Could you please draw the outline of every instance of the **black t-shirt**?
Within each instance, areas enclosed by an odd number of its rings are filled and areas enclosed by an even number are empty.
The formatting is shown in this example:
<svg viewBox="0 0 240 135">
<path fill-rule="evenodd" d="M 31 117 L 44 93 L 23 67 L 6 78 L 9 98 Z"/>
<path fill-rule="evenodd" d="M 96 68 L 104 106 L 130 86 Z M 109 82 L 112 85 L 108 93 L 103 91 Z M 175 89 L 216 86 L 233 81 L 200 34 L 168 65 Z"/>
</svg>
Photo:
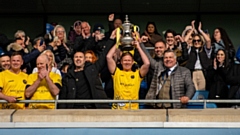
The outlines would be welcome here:
<svg viewBox="0 0 240 135">
<path fill-rule="evenodd" d="M 83 71 L 78 71 L 80 72 L 75 72 L 76 82 L 76 90 L 77 88 L 76 93 L 76 99 L 91 99 L 92 97 L 90 91 L 90 87 L 86 80 L 86 78 Z"/>
<path fill-rule="evenodd" d="M 87 81 L 86 82 L 86 77 L 83 71 L 78 71 L 80 72 L 75 72 L 76 82 L 76 95 L 75 99 L 92 99 L 92 96 L 90 91 L 90 87 Z M 92 104 L 88 103 L 76 103 L 75 105 L 74 103 L 74 108 L 91 108 L 92 106 Z"/>
</svg>

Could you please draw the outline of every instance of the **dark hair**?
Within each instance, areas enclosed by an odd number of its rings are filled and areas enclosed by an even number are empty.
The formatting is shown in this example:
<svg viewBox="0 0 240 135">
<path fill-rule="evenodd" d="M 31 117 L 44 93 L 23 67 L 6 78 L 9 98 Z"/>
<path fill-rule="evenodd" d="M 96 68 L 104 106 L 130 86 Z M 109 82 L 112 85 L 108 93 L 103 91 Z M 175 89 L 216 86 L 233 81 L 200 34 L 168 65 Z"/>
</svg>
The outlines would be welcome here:
<svg viewBox="0 0 240 135">
<path fill-rule="evenodd" d="M 155 44 L 154 45 L 155 48 L 156 43 L 161 42 L 165 45 L 166 48 L 166 42 L 163 40 L 157 40 Z"/>
<path fill-rule="evenodd" d="M 217 28 L 220 32 L 221 38 L 222 39 L 225 46 L 226 50 L 233 49 L 234 49 L 234 47 L 231 40 L 230 39 L 226 31 L 224 31 L 226 30 L 220 27 L 217 27 L 213 30 L 215 31 Z M 216 41 L 214 37 L 214 32 L 213 33 L 211 41 L 213 42 L 217 42 Z"/>
<path fill-rule="evenodd" d="M 172 33 L 174 37 L 178 34 L 174 31 L 175 30 L 169 29 L 167 30 L 166 31 L 164 35 L 165 39 L 166 39 L 168 33 Z"/>
<path fill-rule="evenodd" d="M 7 56 L 10 57 L 10 55 L 6 53 L 4 53 L 0 55 L 0 58 Z"/>
<path fill-rule="evenodd" d="M 155 22 L 148 22 L 145 29 L 148 33 L 147 29 L 148 31 L 148 27 L 151 23 L 154 27 L 154 33 L 158 35 L 162 35 L 159 33 L 158 32 Z"/>
<path fill-rule="evenodd" d="M 41 40 L 45 40 L 44 39 L 43 37 L 38 37 L 33 40 L 33 45 L 36 45 L 37 41 Z"/>
<path fill-rule="evenodd" d="M 223 62 L 225 68 L 226 66 L 226 69 L 229 65 L 229 60 L 226 50 L 222 49 L 218 49 L 216 53 L 216 58 L 217 66 L 218 68 L 220 63 L 217 59 L 217 54 L 219 51 L 223 51 L 225 55 L 224 64 Z"/>
<path fill-rule="evenodd" d="M 22 53 L 18 51 L 14 52 L 10 55 L 12 56 L 10 57 L 18 55 L 22 56 Z"/>
</svg>

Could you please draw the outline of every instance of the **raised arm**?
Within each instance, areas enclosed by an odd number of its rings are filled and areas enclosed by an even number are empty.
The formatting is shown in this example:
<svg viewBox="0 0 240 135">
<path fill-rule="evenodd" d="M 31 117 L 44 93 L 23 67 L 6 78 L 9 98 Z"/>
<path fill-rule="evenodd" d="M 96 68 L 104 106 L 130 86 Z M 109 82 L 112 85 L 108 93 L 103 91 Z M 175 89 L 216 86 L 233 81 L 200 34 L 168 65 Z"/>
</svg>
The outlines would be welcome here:
<svg viewBox="0 0 240 135">
<path fill-rule="evenodd" d="M 210 35 L 208 35 L 202 30 L 202 26 L 201 22 L 199 22 L 199 26 L 198 29 L 201 34 L 204 38 L 206 42 L 206 45 L 207 49 L 211 49 L 211 40 L 209 36 Z"/>
<path fill-rule="evenodd" d="M 146 54 L 145 54 L 140 46 L 140 43 L 138 41 L 134 41 L 134 43 L 136 46 L 137 50 L 138 50 L 143 62 L 143 64 L 140 69 L 140 73 L 141 77 L 144 77 L 147 73 L 149 69 L 150 63 L 150 62 Z"/>
<path fill-rule="evenodd" d="M 26 86 L 25 95 L 26 98 L 31 98 L 33 94 L 34 94 L 37 89 L 37 88 L 39 85 L 41 81 L 41 80 L 39 77 L 32 85 L 28 85 Z"/>
<path fill-rule="evenodd" d="M 113 74 L 116 68 L 116 63 L 113 57 L 114 57 L 114 53 L 116 52 L 117 46 L 118 45 L 114 45 L 110 50 L 108 53 L 106 57 L 107 61 L 108 68 L 110 73 Z"/>
<path fill-rule="evenodd" d="M 150 65 L 152 69 L 155 69 L 156 60 L 152 58 L 152 57 L 149 53 L 147 49 L 145 47 L 143 43 L 140 43 L 140 46 L 142 50 L 146 55 L 148 58 L 150 62 Z"/>
</svg>

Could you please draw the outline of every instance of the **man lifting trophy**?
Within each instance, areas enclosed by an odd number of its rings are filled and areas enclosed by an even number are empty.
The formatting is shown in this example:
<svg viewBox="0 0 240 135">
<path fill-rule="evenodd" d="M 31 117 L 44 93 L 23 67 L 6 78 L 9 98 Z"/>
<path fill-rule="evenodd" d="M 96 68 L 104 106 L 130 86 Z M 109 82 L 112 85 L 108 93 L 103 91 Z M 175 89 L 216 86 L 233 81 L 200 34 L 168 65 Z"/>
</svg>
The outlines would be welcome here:
<svg viewBox="0 0 240 135">
<path fill-rule="evenodd" d="M 130 23 L 130 21 L 128 19 L 128 15 L 126 15 L 125 20 L 121 27 L 119 28 L 117 28 L 117 44 L 118 44 L 120 49 L 123 51 L 130 51 L 134 49 L 134 45 L 133 47 L 132 43 L 134 40 L 132 33 L 133 32 L 139 31 L 139 27 Z"/>
</svg>

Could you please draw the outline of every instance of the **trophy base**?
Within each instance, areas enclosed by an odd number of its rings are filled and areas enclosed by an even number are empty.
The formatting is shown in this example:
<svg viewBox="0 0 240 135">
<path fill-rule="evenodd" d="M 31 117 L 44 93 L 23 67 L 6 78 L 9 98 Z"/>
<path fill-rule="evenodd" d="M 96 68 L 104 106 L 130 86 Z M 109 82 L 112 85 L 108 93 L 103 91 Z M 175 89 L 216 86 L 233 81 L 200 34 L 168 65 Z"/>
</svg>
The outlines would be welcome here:
<svg viewBox="0 0 240 135">
<path fill-rule="evenodd" d="M 119 48 L 121 51 L 129 51 L 134 50 L 134 46 L 130 45 L 126 45 L 124 46 L 120 45 Z"/>
</svg>

